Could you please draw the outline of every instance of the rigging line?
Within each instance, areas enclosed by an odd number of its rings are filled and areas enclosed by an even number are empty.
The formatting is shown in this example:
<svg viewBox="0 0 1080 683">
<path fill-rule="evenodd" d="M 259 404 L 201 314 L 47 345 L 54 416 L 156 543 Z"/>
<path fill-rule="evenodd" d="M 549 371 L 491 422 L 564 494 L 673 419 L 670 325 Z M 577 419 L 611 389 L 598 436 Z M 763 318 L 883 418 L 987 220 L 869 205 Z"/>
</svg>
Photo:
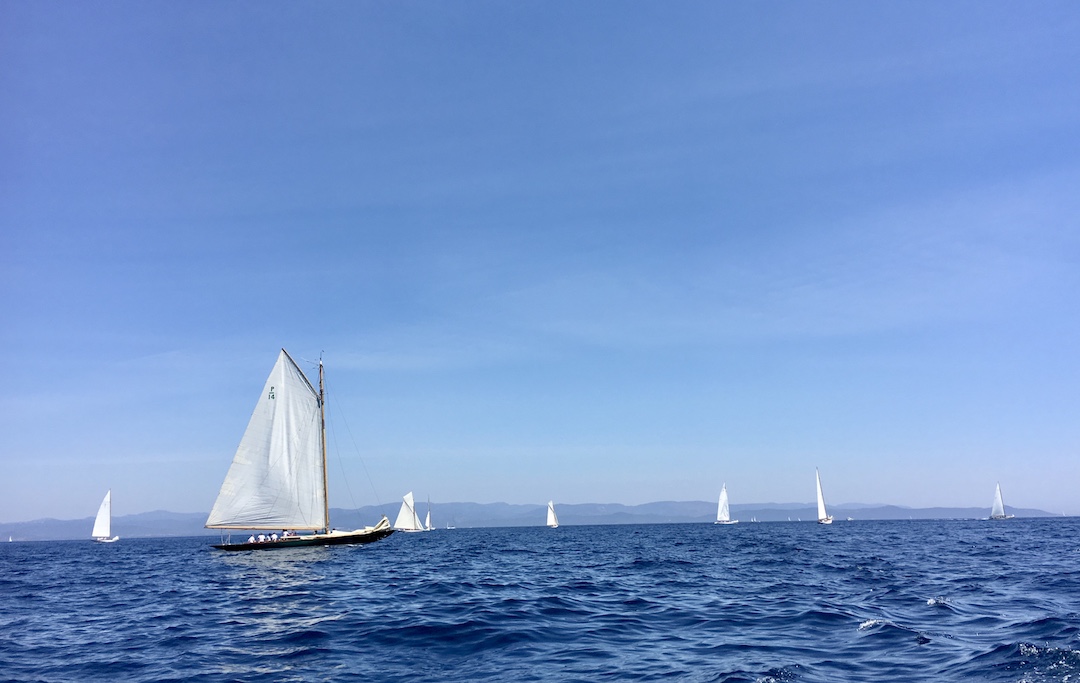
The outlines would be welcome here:
<svg viewBox="0 0 1080 683">
<path fill-rule="evenodd" d="M 372 478 L 369 472 L 364 459 L 361 454 L 361 452 L 347 420 L 346 421 L 343 416 L 342 421 L 348 434 L 363 470 L 370 486 L 378 507 L 383 510 L 386 507 L 379 497 Z M 329 383 L 326 381 L 327 391 L 329 393 Z"/>
<path fill-rule="evenodd" d="M 341 472 L 341 479 L 344 484 L 353 509 L 360 510 L 357 503 L 345 471 L 336 436 L 334 419 L 336 414 L 334 402 L 329 401 L 330 389 L 329 382 L 324 372 L 322 378 L 324 393 L 321 397 L 321 401 L 324 408 L 328 407 L 329 428 L 334 436 L 332 440 L 333 444 L 334 455 Z M 322 362 L 322 351 L 318 361 L 304 360 L 308 363 L 318 367 Z"/>
<path fill-rule="evenodd" d="M 332 440 L 333 443 L 334 455 L 341 473 L 341 479 L 344 484 L 351 502 L 353 511 L 360 509 L 351 488 L 347 475 L 345 471 L 336 434 L 336 408 L 334 403 L 329 402 L 328 398 L 330 391 L 329 385 L 324 374 L 323 381 L 325 387 L 324 406 L 328 404 L 330 408 L 329 413 L 329 427 L 334 437 Z"/>
<path fill-rule="evenodd" d="M 352 509 L 357 510 L 359 509 L 343 465 L 343 459 L 340 454 L 340 449 L 338 445 L 338 440 L 336 436 L 335 423 L 335 414 L 331 408 L 329 419 L 329 428 L 333 436 L 333 447 L 334 455 L 341 473 L 341 477 L 346 489 L 352 505 Z"/>
</svg>

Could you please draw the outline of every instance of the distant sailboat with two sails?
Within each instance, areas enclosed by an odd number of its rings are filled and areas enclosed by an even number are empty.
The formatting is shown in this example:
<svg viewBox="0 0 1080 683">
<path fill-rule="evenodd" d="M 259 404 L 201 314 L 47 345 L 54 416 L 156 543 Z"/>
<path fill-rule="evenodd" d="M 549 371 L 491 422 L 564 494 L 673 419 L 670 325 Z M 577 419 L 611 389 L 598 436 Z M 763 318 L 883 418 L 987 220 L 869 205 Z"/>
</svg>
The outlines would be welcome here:
<svg viewBox="0 0 1080 683">
<path fill-rule="evenodd" d="M 726 525 L 737 524 L 739 520 L 732 520 L 730 517 L 729 500 L 725 482 L 722 487 L 719 497 L 717 517 L 715 524 Z"/>
<path fill-rule="evenodd" d="M 94 541 L 104 543 L 111 543 L 119 540 L 119 536 L 112 536 L 111 531 L 111 488 L 106 494 L 98 510 L 92 532 L 92 537 Z"/>
<path fill-rule="evenodd" d="M 555 512 L 553 501 L 549 501 L 547 508 L 547 514 L 546 525 L 551 528 L 557 528 L 559 524 L 557 516 Z"/>
<path fill-rule="evenodd" d="M 816 481 L 817 507 L 818 524 L 832 524 L 834 518 L 827 514 L 822 488 L 821 484 L 819 471 L 815 467 Z"/>
<path fill-rule="evenodd" d="M 282 349 L 255 408 L 205 526 L 225 530 L 282 530 L 281 536 L 251 536 L 244 542 L 224 542 L 213 547 L 230 551 L 367 543 L 377 541 L 394 533 L 385 516 L 375 526 L 341 532 L 330 527 L 326 454 L 325 407 L 323 364 L 319 360 L 319 387 L 317 391 L 286 351 Z"/>
<path fill-rule="evenodd" d="M 1014 515 L 1007 515 L 1004 508 L 1000 485 L 999 482 L 996 487 L 994 499 L 990 516 L 990 520 L 999 520 L 1010 519 L 1014 517 Z"/>
<path fill-rule="evenodd" d="M 413 493 L 411 491 L 405 495 L 397 517 L 394 523 L 393 528 L 398 531 L 407 532 L 418 532 L 431 530 L 426 528 L 421 522 L 415 508 Z M 430 525 L 430 509 L 428 512 L 428 521 Z"/>
</svg>

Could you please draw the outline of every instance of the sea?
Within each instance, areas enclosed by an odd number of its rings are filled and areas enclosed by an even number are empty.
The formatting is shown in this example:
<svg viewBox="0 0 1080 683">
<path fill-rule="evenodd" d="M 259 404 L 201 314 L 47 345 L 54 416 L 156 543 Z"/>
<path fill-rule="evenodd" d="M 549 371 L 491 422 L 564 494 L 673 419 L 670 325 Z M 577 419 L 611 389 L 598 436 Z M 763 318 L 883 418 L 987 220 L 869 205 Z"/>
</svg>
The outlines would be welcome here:
<svg viewBox="0 0 1080 683">
<path fill-rule="evenodd" d="M 711 681 L 726 682 L 948 681 L 1080 682 L 1080 518 L 998 520 L 838 521 L 829 527 L 811 523 L 676 524 L 457 529 L 395 535 L 371 545 L 229 553 L 213 549 L 208 538 L 123 539 L 110 545 L 84 541 L 0 543 L 0 681 Z"/>
</svg>

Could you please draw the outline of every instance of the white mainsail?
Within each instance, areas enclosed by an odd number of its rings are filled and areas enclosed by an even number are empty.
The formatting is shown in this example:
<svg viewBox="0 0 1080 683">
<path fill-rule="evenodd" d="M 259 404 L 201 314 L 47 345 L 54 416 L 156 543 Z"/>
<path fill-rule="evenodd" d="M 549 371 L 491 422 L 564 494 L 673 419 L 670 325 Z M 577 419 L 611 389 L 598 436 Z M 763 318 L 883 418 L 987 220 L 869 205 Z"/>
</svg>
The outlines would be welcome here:
<svg viewBox="0 0 1080 683">
<path fill-rule="evenodd" d="M 728 494 L 726 490 L 726 482 L 723 486 L 719 498 L 716 524 L 732 524 L 737 523 L 738 520 L 731 520 L 730 516 L 729 501 Z"/>
<path fill-rule="evenodd" d="M 815 467 L 817 490 L 817 506 L 818 522 L 822 524 L 832 524 L 833 518 L 827 514 L 825 503 L 820 480 L 820 475 L 817 469 Z"/>
<path fill-rule="evenodd" d="M 553 528 L 557 528 L 559 525 L 557 516 L 554 509 L 553 501 L 549 501 L 547 509 L 547 519 L 546 526 Z"/>
<path fill-rule="evenodd" d="M 430 507 L 426 513 L 425 528 L 428 531 L 434 530 L 432 525 L 431 520 Z"/>
<path fill-rule="evenodd" d="M 998 483 L 996 487 L 995 496 L 990 517 L 992 519 L 1006 519 L 1011 516 L 1005 514 L 1002 496 L 1001 493 L 1000 484 Z"/>
<path fill-rule="evenodd" d="M 413 493 L 411 491 L 402 498 L 404 499 L 393 527 L 396 530 L 410 532 L 425 531 L 415 510 Z"/>
<path fill-rule="evenodd" d="M 235 529 L 276 529 L 319 530 L 328 528 L 325 471 L 322 449 L 321 409 L 319 394 L 286 351 L 282 349 L 254 410 L 206 524 L 208 528 Z"/>
<path fill-rule="evenodd" d="M 100 506 L 96 516 L 91 536 L 95 539 L 102 540 L 106 540 L 111 539 L 111 488 L 106 494 Z"/>
</svg>

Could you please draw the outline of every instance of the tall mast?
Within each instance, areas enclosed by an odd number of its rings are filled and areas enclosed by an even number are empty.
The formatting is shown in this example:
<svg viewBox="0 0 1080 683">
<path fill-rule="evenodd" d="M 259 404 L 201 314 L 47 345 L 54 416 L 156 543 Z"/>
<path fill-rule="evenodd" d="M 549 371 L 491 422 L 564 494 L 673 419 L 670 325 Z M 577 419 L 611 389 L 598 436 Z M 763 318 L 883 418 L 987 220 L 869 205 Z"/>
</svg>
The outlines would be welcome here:
<svg viewBox="0 0 1080 683">
<path fill-rule="evenodd" d="M 322 359 L 320 355 L 319 368 L 319 393 L 321 436 L 322 459 L 323 469 L 323 484 L 324 516 L 326 527 L 324 531 L 329 532 L 330 528 L 329 511 L 328 486 L 327 457 L 325 420 L 325 405 L 324 390 L 323 367 Z"/>
</svg>

